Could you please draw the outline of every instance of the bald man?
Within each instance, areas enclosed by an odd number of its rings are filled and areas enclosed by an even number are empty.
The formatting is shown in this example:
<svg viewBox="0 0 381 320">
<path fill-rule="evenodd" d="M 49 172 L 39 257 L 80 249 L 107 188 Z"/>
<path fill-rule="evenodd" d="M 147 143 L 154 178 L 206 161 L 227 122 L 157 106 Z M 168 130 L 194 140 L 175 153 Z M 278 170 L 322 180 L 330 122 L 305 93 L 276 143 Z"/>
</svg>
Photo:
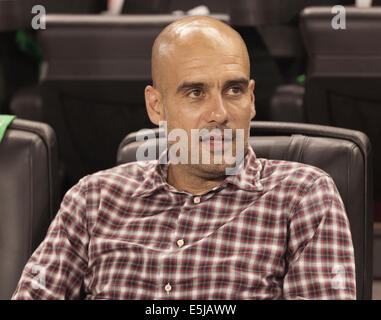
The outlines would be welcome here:
<svg viewBox="0 0 381 320">
<path fill-rule="evenodd" d="M 248 144 L 250 120 L 255 116 L 254 97 L 254 80 L 250 79 L 248 54 L 242 38 L 226 24 L 207 17 L 189 17 L 177 21 L 166 27 L 155 40 L 152 53 L 152 69 L 153 85 L 145 88 L 147 112 L 152 122 L 158 124 L 166 123 L 168 147 L 158 160 L 129 163 L 85 177 L 67 193 L 46 237 L 27 263 L 13 297 L 18 299 L 355 299 L 355 271 L 353 249 L 349 225 L 341 199 L 331 178 L 319 169 L 297 163 L 259 159 Z M 174 131 L 184 133 L 181 148 L 171 154 L 179 142 L 169 138 Z M 185 151 L 184 162 L 176 162 L 177 151 Z M 194 161 L 193 152 L 206 156 Z M 203 132 L 194 139 L 194 132 Z M 234 166 L 234 174 L 227 173 Z M 229 152 L 232 158 L 224 158 Z"/>
</svg>

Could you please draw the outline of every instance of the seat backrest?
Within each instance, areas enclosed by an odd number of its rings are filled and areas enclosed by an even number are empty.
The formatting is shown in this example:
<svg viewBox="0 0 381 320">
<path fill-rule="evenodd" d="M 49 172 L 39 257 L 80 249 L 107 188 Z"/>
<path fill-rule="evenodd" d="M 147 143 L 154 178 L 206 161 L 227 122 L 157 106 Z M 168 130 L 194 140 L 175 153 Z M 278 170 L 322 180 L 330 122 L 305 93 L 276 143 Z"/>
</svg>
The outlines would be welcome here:
<svg viewBox="0 0 381 320">
<path fill-rule="evenodd" d="M 305 101 L 306 105 L 305 111 L 308 122 L 352 129 L 361 131 L 367 134 L 372 144 L 374 152 L 374 163 L 381 163 L 381 129 L 380 125 L 381 113 L 381 62 L 381 7 L 364 8 L 346 7 L 340 19 L 335 22 L 346 29 L 336 29 L 332 27 L 332 20 L 336 15 L 338 20 L 340 15 L 331 13 L 332 7 L 314 7 L 305 9 L 301 15 L 301 30 L 308 56 L 308 64 Z M 374 166 L 374 195 L 377 202 L 381 202 L 381 166 Z M 342 19 L 345 12 L 345 20 Z"/>
<path fill-rule="evenodd" d="M 83 176 L 115 165 L 115 155 L 119 143 L 128 132 L 144 127 L 152 126 L 146 113 L 144 97 L 144 87 L 151 83 L 151 50 L 154 39 L 163 27 L 163 22 L 150 23 L 146 20 L 142 23 L 139 19 L 121 16 L 89 15 L 47 15 L 46 17 L 46 30 L 38 31 L 38 38 L 43 58 L 43 67 L 39 86 L 31 93 L 20 92 L 14 96 L 10 108 L 11 112 L 19 117 L 47 122 L 55 130 L 60 148 L 60 159 L 64 163 L 67 174 L 64 189 L 68 188 L 77 182 Z"/>
<path fill-rule="evenodd" d="M 24 266 L 32 253 L 44 237 L 48 227 L 57 209 L 57 191 L 55 187 L 56 178 L 57 150 L 55 135 L 51 127 L 43 123 L 24 120 L 15 119 L 8 128 L 0 144 L 0 284 L 0 299 L 9 299 L 15 289 Z"/>
<path fill-rule="evenodd" d="M 50 81 L 79 80 L 83 81 L 110 80 L 151 80 L 151 51 L 154 39 L 167 23 L 160 20 L 144 19 L 144 15 L 140 16 L 123 15 L 115 16 L 101 15 L 47 14 L 46 19 L 46 29 L 38 33 L 38 37 L 43 57 L 43 69 L 41 78 L 43 82 Z"/>
<path fill-rule="evenodd" d="M 373 219 L 371 146 L 366 135 L 358 131 L 317 125 L 291 123 L 283 122 L 259 122 L 251 122 L 251 134 L 249 141 L 258 157 L 300 162 L 318 167 L 330 174 L 336 184 L 344 203 L 350 223 L 355 253 L 357 292 L 357 299 L 371 299 L 372 289 L 372 249 Z M 136 161 L 136 150 L 144 142 L 136 140 L 136 133 L 130 133 L 120 144 L 116 160 L 120 164 L 126 162 Z M 159 129 L 155 129 L 156 138 L 159 134 Z M 151 140 L 158 147 L 157 140 Z"/>
</svg>

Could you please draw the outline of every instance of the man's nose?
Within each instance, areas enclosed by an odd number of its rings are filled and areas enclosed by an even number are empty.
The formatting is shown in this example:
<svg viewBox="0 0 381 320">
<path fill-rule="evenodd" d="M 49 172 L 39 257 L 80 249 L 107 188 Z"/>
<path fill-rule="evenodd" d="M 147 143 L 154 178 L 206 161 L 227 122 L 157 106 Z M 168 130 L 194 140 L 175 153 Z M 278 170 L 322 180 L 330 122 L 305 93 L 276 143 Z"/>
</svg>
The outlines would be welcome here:
<svg viewBox="0 0 381 320">
<path fill-rule="evenodd" d="M 216 93 L 212 95 L 211 96 L 208 107 L 208 122 L 225 123 L 227 120 L 227 114 L 228 116 L 227 110 L 222 96 L 220 93 Z"/>
</svg>

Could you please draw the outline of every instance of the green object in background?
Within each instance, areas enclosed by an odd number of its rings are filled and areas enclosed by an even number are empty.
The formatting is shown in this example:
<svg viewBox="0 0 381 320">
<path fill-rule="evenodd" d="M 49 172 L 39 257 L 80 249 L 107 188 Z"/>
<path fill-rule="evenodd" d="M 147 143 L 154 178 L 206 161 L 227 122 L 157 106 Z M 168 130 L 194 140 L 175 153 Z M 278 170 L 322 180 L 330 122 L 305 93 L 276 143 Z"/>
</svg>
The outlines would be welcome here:
<svg viewBox="0 0 381 320">
<path fill-rule="evenodd" d="M 39 64 L 38 66 L 39 68 L 39 74 L 41 73 L 42 63 L 42 58 L 40 49 L 37 42 L 32 35 L 22 30 L 18 30 L 16 34 L 16 42 L 18 46 L 21 51 L 37 60 Z"/>
<path fill-rule="evenodd" d="M 16 42 L 18 45 L 21 51 L 37 59 L 41 59 L 41 56 L 39 47 L 37 43 L 33 37 L 25 31 L 19 30 L 16 34 Z"/>
<path fill-rule="evenodd" d="M 10 124 L 16 117 L 17 116 L 11 115 L 0 114 L 0 143 L 4 135 L 7 128 Z"/>
<path fill-rule="evenodd" d="M 303 74 L 304 75 L 299 75 L 296 79 L 297 83 L 301 84 L 305 84 L 306 78 L 307 77 Z"/>
</svg>

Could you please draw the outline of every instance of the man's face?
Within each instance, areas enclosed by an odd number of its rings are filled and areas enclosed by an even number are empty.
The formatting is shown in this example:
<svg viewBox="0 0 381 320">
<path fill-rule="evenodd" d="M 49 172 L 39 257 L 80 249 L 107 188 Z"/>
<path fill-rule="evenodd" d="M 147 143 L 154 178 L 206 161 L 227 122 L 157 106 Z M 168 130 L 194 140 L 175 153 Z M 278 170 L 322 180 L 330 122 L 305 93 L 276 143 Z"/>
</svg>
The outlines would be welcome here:
<svg viewBox="0 0 381 320">
<path fill-rule="evenodd" d="M 220 129 L 223 134 L 225 129 L 232 129 L 232 140 L 222 137 L 203 144 L 200 138 L 199 144 L 200 164 L 189 164 L 194 169 L 204 174 L 212 176 L 218 176 L 225 172 L 226 167 L 235 165 L 230 165 L 224 161 L 220 164 L 216 164 L 214 160 L 218 155 L 230 152 L 234 157 L 237 143 L 242 143 L 246 154 L 250 120 L 255 116 L 254 101 L 254 81 L 249 79 L 248 68 L 242 49 L 239 45 L 230 42 L 209 44 L 203 39 L 199 41 L 195 39 L 191 44 L 178 45 L 166 58 L 165 73 L 162 78 L 162 102 L 164 110 L 164 118 L 167 122 L 168 132 L 174 129 L 183 129 L 188 135 L 188 158 L 190 163 L 192 149 L 191 144 L 191 129 L 197 129 L 210 131 L 214 129 Z M 203 151 L 210 153 L 210 164 L 201 164 Z M 236 130 L 241 128 L 244 132 L 243 141 L 237 141 Z M 169 147 L 172 142 L 168 142 Z"/>
</svg>

